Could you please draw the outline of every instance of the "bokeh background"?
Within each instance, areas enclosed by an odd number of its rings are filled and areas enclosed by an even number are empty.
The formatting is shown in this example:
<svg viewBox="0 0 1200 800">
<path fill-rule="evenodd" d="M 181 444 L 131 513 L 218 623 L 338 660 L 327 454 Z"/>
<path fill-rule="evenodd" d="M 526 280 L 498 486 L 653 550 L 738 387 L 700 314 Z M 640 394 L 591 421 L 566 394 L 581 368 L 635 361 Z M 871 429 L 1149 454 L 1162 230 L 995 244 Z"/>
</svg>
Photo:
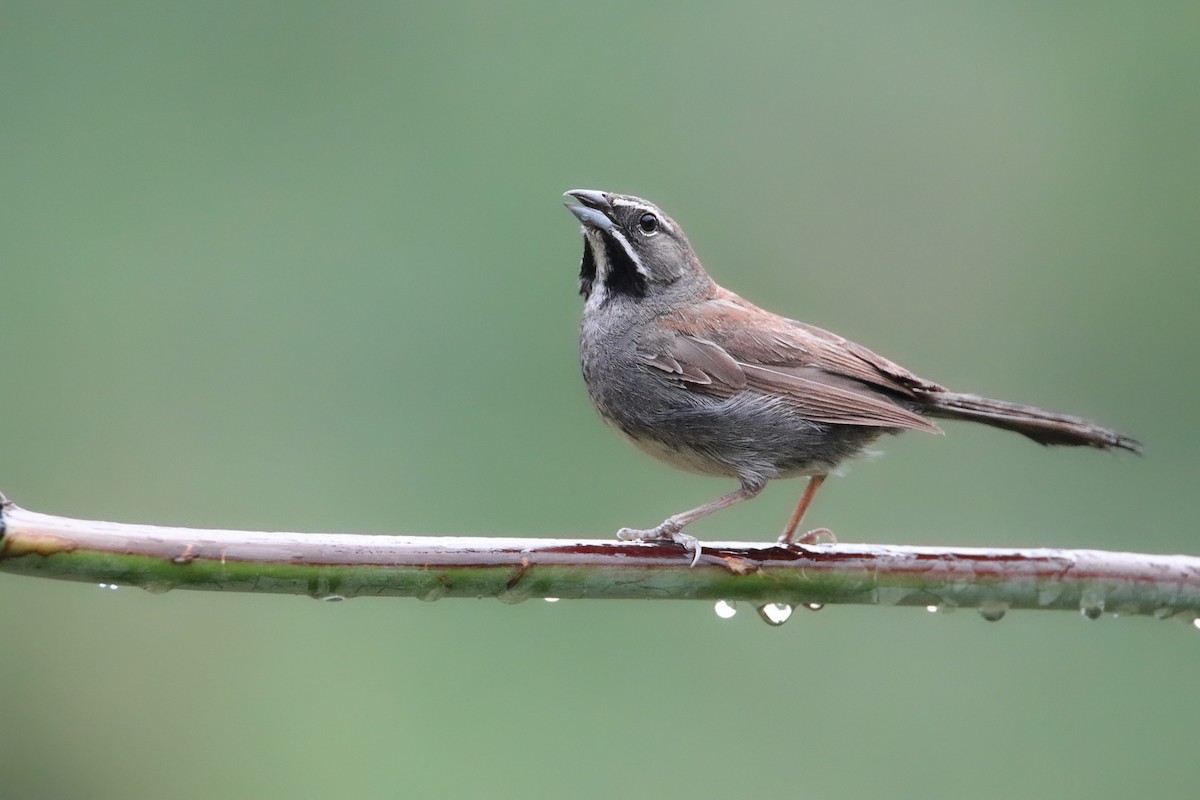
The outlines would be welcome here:
<svg viewBox="0 0 1200 800">
<path fill-rule="evenodd" d="M 559 204 L 565 188 L 606 188 L 648 196 L 681 221 L 716 279 L 754 301 L 849 336 L 948 386 L 1092 416 L 1145 440 L 1145 458 L 1043 450 L 1016 436 L 949 423 L 946 437 L 906 435 L 825 488 L 808 519 L 855 541 L 1200 552 L 1196 525 L 1200 167 L 1200 15 L 1195 3 L 448 4 L 274 2 L 4 3 L 0 7 L 1 488 L 25 508 L 89 518 L 231 528 L 604 537 L 622 525 L 646 525 L 731 488 L 655 464 L 605 429 L 590 409 L 576 366 L 578 226 Z M 778 796 L 955 798 L 1187 796 L 1195 792 L 1200 633 L 1181 622 L 1022 612 L 990 625 L 971 612 L 834 607 L 769 628 L 750 609 L 721 621 L 708 603 L 358 600 L 328 605 L 297 597 L 145 592 L 0 575 L 3 796 L 10 797 Z M 795 481 L 696 526 L 702 538 L 773 538 L 802 487 Z"/>
</svg>

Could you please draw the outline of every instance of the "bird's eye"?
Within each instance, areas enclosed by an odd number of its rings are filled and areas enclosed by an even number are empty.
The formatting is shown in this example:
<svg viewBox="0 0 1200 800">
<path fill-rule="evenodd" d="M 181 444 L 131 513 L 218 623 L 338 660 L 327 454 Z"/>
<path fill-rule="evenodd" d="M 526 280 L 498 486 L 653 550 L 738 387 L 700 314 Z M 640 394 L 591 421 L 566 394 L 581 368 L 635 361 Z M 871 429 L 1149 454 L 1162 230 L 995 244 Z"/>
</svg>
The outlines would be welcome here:
<svg viewBox="0 0 1200 800">
<path fill-rule="evenodd" d="M 658 218 L 654 214 L 646 213 L 640 217 L 638 224 L 640 231 L 647 236 L 652 235 L 657 232 L 659 224 Z"/>
</svg>

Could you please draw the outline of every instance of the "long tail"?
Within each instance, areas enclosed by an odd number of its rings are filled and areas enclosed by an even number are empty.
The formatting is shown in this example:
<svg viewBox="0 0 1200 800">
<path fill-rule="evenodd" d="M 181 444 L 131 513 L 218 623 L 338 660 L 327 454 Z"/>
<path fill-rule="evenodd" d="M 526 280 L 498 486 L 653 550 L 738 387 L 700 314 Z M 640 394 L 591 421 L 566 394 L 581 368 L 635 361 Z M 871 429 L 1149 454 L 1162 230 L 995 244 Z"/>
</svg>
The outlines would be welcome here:
<svg viewBox="0 0 1200 800">
<path fill-rule="evenodd" d="M 1089 446 L 1105 450 L 1117 448 L 1137 453 L 1141 450 L 1140 442 L 1081 418 L 1049 412 L 1030 406 L 989 399 L 973 395 L 941 391 L 921 393 L 922 411 L 930 416 L 971 421 L 1019 433 L 1043 445 Z"/>
</svg>

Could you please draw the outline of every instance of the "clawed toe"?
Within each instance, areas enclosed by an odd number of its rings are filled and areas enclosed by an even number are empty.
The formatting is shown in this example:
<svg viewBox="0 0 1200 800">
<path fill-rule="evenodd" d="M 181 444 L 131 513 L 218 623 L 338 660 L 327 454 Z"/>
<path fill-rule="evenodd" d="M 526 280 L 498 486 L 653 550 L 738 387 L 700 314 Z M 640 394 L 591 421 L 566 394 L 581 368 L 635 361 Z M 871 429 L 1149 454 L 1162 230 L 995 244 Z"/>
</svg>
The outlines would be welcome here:
<svg viewBox="0 0 1200 800">
<path fill-rule="evenodd" d="M 697 538 L 684 533 L 676 532 L 668 537 L 673 541 L 692 553 L 692 557 L 689 567 L 695 567 L 699 560 L 702 552 L 702 548 Z"/>
<path fill-rule="evenodd" d="M 639 541 L 668 539 L 680 545 L 692 554 L 690 566 L 694 567 L 699 560 L 702 550 L 700 543 L 695 537 L 680 532 L 675 526 L 665 524 L 649 530 L 642 530 L 627 528 L 621 528 L 616 534 L 618 539 L 622 541 Z"/>
<path fill-rule="evenodd" d="M 836 544 L 837 540 L 836 536 L 829 528 L 817 528 L 808 532 L 802 536 L 792 540 L 785 536 L 781 536 L 778 541 L 780 544 L 787 545 L 794 543 L 804 545 L 827 544 Z"/>
<path fill-rule="evenodd" d="M 624 541 L 640 541 L 651 537 L 652 531 L 648 531 L 628 528 L 620 528 L 616 535 L 619 540 Z"/>
</svg>

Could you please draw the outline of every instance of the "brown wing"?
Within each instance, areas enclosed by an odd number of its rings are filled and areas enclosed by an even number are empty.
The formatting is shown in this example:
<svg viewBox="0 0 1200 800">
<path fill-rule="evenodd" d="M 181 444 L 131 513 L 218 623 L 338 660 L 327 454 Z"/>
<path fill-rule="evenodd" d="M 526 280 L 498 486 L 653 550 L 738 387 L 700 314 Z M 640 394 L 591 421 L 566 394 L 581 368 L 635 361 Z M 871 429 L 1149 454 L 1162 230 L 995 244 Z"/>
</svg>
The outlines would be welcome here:
<svg viewBox="0 0 1200 800">
<path fill-rule="evenodd" d="M 727 396 L 746 387 L 787 399 L 806 417 L 820 422 L 905 428 L 940 432 L 936 425 L 897 403 L 893 397 L 915 397 L 914 390 L 928 392 L 944 390 L 864 348 L 826 331 L 764 312 L 729 292 L 720 289 L 712 299 L 689 307 L 687 315 L 667 315 L 656 321 L 659 335 L 646 338 L 645 362 L 692 389 Z"/>
</svg>

